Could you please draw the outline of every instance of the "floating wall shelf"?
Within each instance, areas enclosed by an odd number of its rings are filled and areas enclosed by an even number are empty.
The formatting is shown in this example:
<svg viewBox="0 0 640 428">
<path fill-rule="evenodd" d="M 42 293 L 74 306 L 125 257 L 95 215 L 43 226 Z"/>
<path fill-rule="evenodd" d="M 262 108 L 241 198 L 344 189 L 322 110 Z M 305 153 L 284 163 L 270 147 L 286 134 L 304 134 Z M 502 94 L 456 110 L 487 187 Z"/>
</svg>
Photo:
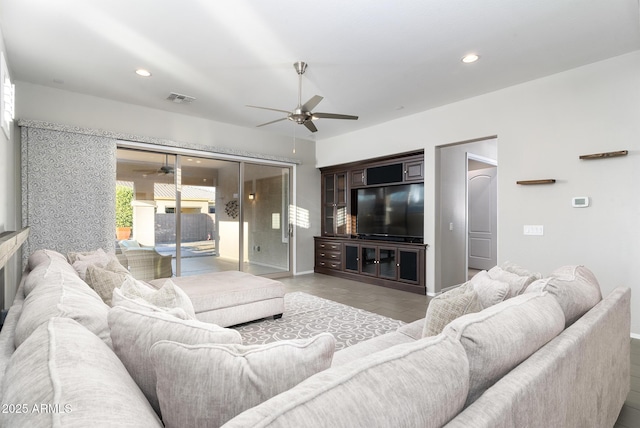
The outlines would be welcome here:
<svg viewBox="0 0 640 428">
<path fill-rule="evenodd" d="M 515 183 L 522 185 L 529 185 L 548 184 L 552 184 L 556 182 L 556 180 L 554 179 L 540 179 L 538 180 L 524 180 L 518 181 Z"/>
<path fill-rule="evenodd" d="M 606 152 L 602 153 L 583 155 L 579 156 L 579 158 L 584 160 L 599 159 L 607 158 L 612 157 L 626 156 L 628 154 L 628 150 L 622 150 L 620 151 Z"/>
<path fill-rule="evenodd" d="M 27 227 L 19 231 L 15 232 L 4 232 L 0 234 L 0 269 L 5 266 L 6 263 L 11 257 L 20 247 L 26 240 L 28 236 L 29 232 L 29 228 Z"/>
</svg>

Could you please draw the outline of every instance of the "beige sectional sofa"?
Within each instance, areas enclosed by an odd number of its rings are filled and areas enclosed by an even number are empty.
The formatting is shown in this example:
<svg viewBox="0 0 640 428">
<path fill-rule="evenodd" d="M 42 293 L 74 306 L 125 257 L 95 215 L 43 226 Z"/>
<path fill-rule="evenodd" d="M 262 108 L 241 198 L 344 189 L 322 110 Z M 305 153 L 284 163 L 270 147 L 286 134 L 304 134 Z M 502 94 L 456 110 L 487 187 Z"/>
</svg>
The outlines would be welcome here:
<svg viewBox="0 0 640 428">
<path fill-rule="evenodd" d="M 244 346 L 237 331 L 194 319 L 188 307 L 153 305 L 113 293 L 117 304 L 110 309 L 67 263 L 50 259 L 30 264 L 0 335 L 0 389 L 4 408 L 0 412 L 0 426 L 24 427 L 146 426 L 304 427 L 313 426 L 350 427 L 612 427 L 628 393 L 630 376 L 629 349 L 630 289 L 618 288 L 603 299 L 597 282 L 589 270 L 581 266 L 563 267 L 544 279 L 516 269 L 491 271 L 432 300 L 426 318 L 404 326 L 398 330 L 333 353 L 334 338 L 326 332 L 308 340 L 283 341 L 259 346 Z"/>
</svg>

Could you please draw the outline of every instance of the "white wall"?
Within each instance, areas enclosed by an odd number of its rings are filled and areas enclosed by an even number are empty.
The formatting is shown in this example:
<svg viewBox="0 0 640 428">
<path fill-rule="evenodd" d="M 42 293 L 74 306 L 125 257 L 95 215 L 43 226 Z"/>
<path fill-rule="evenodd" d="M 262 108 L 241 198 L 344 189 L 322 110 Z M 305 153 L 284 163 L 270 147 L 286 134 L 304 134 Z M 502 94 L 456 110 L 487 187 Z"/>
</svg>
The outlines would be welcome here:
<svg viewBox="0 0 640 428">
<path fill-rule="evenodd" d="M 605 295 L 618 286 L 632 287 L 632 333 L 640 336 L 640 310 L 640 288 L 636 266 L 640 257 L 640 202 L 638 188 L 640 180 L 640 50 L 632 53 L 445 106 L 321 142 L 316 148 L 319 167 L 415 149 L 425 148 L 426 175 L 425 192 L 426 201 L 425 240 L 432 246 L 427 252 L 427 290 L 434 290 L 435 198 L 435 146 L 493 135 L 498 135 L 499 176 L 498 181 L 498 261 L 510 260 L 545 274 L 562 265 L 583 264 L 594 271 Z M 579 155 L 620 150 L 629 149 L 629 156 L 589 161 L 578 160 Z M 524 186 L 515 184 L 517 180 L 554 178 L 558 181 L 554 185 Z M 523 236 L 524 224 L 544 225 L 544 236 Z M 590 196 L 592 207 L 580 209 L 571 207 L 572 196 Z"/>
<path fill-rule="evenodd" d="M 306 140 L 298 141 L 295 154 L 292 153 L 292 139 L 261 130 L 244 128 L 200 118 L 196 118 L 85 95 L 23 82 L 16 82 L 17 101 L 16 105 L 17 117 L 21 119 L 41 120 L 55 123 L 170 140 L 180 142 L 186 142 L 302 160 L 302 164 L 297 166 L 296 199 L 298 208 L 310 212 L 310 224 L 296 229 L 296 246 L 297 272 L 311 271 L 313 267 L 313 236 L 319 234 L 320 175 L 316 167 L 314 142 Z"/>
<path fill-rule="evenodd" d="M 17 188 L 19 181 L 20 160 L 19 139 L 16 135 L 18 130 L 14 127 L 10 140 L 5 135 L 0 129 L 0 232 L 16 230 L 20 228 L 20 197 Z M 0 309 L 8 307 L 11 303 L 11 298 L 15 293 L 21 273 L 20 252 L 11 259 L 5 268 L 4 276 L 0 277 L 0 291 L 4 288 L 4 295 L 0 296 Z M 2 34 L 0 29 L 0 51 L 4 54 L 11 78 L 11 62 L 7 55 Z"/>
</svg>

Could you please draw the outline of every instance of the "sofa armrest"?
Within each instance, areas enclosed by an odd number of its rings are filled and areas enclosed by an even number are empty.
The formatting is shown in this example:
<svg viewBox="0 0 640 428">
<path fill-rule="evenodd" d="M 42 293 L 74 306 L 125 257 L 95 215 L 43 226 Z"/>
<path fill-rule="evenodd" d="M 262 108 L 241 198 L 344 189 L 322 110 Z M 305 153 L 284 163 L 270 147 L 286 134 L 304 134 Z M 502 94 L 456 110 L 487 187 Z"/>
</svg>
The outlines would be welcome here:
<svg viewBox="0 0 640 428">
<path fill-rule="evenodd" d="M 618 287 L 573 324 L 502 378 L 448 424 L 445 428 L 480 427 L 490 428 L 536 426 L 575 427 L 613 427 L 630 389 L 630 288 Z"/>
<path fill-rule="evenodd" d="M 15 330 L 18 319 L 22 310 L 22 303 L 18 304 L 11 306 L 0 332 L 0 386 L 1 386 L 7 364 L 8 364 L 11 357 L 16 348 L 14 343 L 15 337 Z"/>
</svg>

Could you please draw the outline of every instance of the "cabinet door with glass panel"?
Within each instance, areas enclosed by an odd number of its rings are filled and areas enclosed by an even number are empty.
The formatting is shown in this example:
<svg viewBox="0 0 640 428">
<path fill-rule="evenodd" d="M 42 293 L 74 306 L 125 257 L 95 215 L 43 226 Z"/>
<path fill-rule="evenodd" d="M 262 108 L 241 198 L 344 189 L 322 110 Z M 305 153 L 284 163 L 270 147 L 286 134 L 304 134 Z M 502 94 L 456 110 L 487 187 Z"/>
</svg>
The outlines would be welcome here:
<svg viewBox="0 0 640 428">
<path fill-rule="evenodd" d="M 348 221 L 347 192 L 347 175 L 346 171 L 332 173 L 326 173 L 322 175 L 322 195 L 323 199 L 322 210 L 322 216 L 323 220 L 322 227 L 322 234 L 329 236 L 343 236 L 349 233 L 347 225 Z"/>
<path fill-rule="evenodd" d="M 360 257 L 361 265 L 361 273 L 363 274 L 391 280 L 396 280 L 398 271 L 397 266 L 397 248 L 384 246 L 371 246 L 362 244 L 361 247 Z"/>
</svg>

